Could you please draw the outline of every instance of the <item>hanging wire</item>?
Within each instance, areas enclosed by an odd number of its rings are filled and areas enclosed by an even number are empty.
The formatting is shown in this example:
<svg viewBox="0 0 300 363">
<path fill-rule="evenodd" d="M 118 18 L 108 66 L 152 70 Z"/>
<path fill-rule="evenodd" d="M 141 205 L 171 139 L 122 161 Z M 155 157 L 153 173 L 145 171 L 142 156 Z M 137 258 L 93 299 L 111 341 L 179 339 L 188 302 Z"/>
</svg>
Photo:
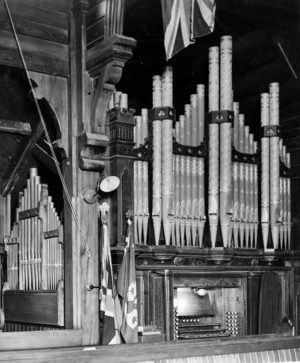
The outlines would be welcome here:
<svg viewBox="0 0 300 363">
<path fill-rule="evenodd" d="M 52 145 L 50 137 L 39 105 L 36 96 L 29 74 L 23 54 L 15 28 L 11 15 L 8 5 L 6 0 L 4 0 L 7 11 L 17 45 L 26 74 L 33 96 L 36 107 L 45 133 L 46 138 L 49 144 L 50 150 L 56 166 L 67 200 L 69 206 L 74 220 L 80 235 L 85 248 L 86 255 L 92 263 L 92 258 L 88 244 L 81 228 L 75 211 L 72 202 L 68 189 L 59 166 L 59 162 L 58 161 Z"/>
</svg>

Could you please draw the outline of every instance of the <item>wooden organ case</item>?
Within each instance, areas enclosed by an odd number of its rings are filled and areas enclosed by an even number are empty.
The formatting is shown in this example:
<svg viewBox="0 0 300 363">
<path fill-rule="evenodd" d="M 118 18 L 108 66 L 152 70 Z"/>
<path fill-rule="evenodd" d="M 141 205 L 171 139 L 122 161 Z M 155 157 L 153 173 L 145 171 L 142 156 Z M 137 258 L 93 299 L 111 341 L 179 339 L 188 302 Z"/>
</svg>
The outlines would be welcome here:
<svg viewBox="0 0 300 363">
<path fill-rule="evenodd" d="M 42 184 L 36 168 L 31 168 L 26 188 L 19 194 L 19 202 L 16 210 L 15 219 L 10 235 L 5 238 L 5 247 L 7 255 L 7 281 L 4 286 L 3 301 L 5 323 L 3 331 L 58 329 L 64 326 L 64 274 L 63 231 L 59 216 L 54 206 L 52 198 L 48 193 L 48 188 L 47 184 Z"/>
<path fill-rule="evenodd" d="M 153 76 L 153 109 L 141 109 L 141 116 L 135 116 L 134 145 L 131 138 L 127 144 L 127 155 L 135 155 L 133 166 L 131 156 L 128 169 L 132 174 L 133 186 L 132 195 L 134 216 L 134 230 L 139 311 L 139 326 L 158 326 L 166 340 L 178 340 L 206 338 L 221 338 L 258 334 L 280 334 L 282 322 L 285 318 L 293 323 L 289 333 L 299 331 L 295 307 L 294 274 L 297 269 L 297 252 L 291 249 L 290 160 L 280 136 L 278 114 L 278 84 L 270 84 L 270 94 L 261 96 L 262 113 L 261 138 L 256 142 L 245 122 L 244 115 L 239 113 L 239 104 L 232 99 L 231 60 L 231 37 L 222 37 L 220 48 L 212 47 L 209 51 L 209 87 L 208 114 L 205 118 L 205 85 L 197 85 L 197 94 L 191 96 L 191 103 L 185 107 L 185 114 L 177 118 L 172 99 L 172 71 L 167 67 L 162 77 Z M 110 104 L 110 115 L 117 114 L 120 122 L 128 123 L 128 106 L 120 101 Z M 122 244 L 120 238 L 113 240 L 116 263 L 120 262 Z M 124 223 L 119 221 L 114 224 L 118 230 L 118 234 L 124 236 Z M 122 210 L 122 215 L 124 220 L 126 211 Z M 124 193 L 122 186 L 118 193 Z"/>
</svg>

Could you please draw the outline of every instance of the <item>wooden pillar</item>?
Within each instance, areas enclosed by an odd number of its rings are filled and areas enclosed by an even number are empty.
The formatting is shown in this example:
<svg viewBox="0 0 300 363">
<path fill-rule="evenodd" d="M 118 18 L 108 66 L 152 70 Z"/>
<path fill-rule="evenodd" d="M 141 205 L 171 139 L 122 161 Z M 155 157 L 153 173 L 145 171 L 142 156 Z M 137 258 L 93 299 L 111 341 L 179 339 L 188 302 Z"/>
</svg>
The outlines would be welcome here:
<svg viewBox="0 0 300 363">
<path fill-rule="evenodd" d="M 65 295 L 66 317 L 66 328 L 82 329 L 82 345 L 99 344 L 99 292 L 97 288 L 89 292 L 86 287 L 88 284 L 99 285 L 99 258 L 98 203 L 88 203 L 83 199 L 87 191 L 95 191 L 100 174 L 104 171 L 105 164 L 102 157 L 108 145 L 108 139 L 105 133 L 104 124 L 108 101 L 115 88 L 114 86 L 120 79 L 125 61 L 132 56 L 132 49 L 136 43 L 133 39 L 115 35 L 104 40 L 100 39 L 87 47 L 87 29 L 86 22 L 89 9 L 89 0 L 74 0 L 70 22 L 70 54 L 69 103 L 70 107 L 68 131 L 69 143 L 68 158 L 63 165 L 63 172 L 70 195 L 75 216 L 65 199 L 65 236 L 66 290 Z"/>
<path fill-rule="evenodd" d="M 69 82 L 70 110 L 68 133 L 70 146 L 68 151 L 69 159 L 63 163 L 63 170 L 65 178 L 72 201 L 72 206 L 77 217 L 76 221 L 65 197 L 65 243 L 66 285 L 65 299 L 66 313 L 66 328 L 82 329 L 82 344 L 95 344 L 99 342 L 98 323 L 98 300 L 97 291 L 88 292 L 85 286 L 89 282 L 94 284 L 98 282 L 98 252 L 97 205 L 86 205 L 83 199 L 83 193 L 88 184 L 96 183 L 98 177 L 79 168 L 78 147 L 78 135 L 83 133 L 86 119 L 86 78 L 85 69 L 86 65 L 85 58 L 85 19 L 88 6 L 88 1 L 74 1 L 70 23 L 70 78 Z M 93 255 L 93 261 L 88 256 Z"/>
</svg>

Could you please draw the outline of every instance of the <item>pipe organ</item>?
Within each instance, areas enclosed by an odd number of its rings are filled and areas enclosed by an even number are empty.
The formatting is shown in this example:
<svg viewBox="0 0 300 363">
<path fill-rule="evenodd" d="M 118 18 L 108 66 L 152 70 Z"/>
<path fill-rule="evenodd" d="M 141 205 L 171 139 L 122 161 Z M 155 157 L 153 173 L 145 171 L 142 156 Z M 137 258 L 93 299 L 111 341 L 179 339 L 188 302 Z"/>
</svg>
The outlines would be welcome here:
<svg viewBox="0 0 300 363">
<path fill-rule="evenodd" d="M 116 174 L 122 179 L 132 170 L 131 206 L 134 215 L 133 232 L 137 253 L 136 258 L 137 279 L 139 294 L 139 325 L 159 326 L 163 334 L 149 337 L 150 341 L 166 336 L 166 340 L 225 337 L 238 335 L 255 334 L 265 331 L 276 333 L 274 326 L 280 323 L 285 316 L 292 317 L 290 308 L 293 297 L 285 294 L 291 272 L 285 265 L 285 258 L 291 255 L 291 201 L 290 156 L 280 136 L 279 113 L 279 83 L 269 84 L 269 92 L 261 94 L 260 132 L 247 125 L 247 115 L 243 114 L 239 102 L 235 100 L 232 82 L 232 40 L 230 36 L 223 36 L 218 47 L 210 47 L 208 54 L 208 85 L 198 84 L 181 114 L 177 114 L 173 104 L 173 69 L 168 65 L 161 75 L 154 75 L 152 86 L 152 109 L 142 108 L 140 114 L 128 108 L 128 95 L 117 91 L 111 99 L 107 126 L 112 130 L 112 115 L 117 115 L 120 126 L 115 132 L 123 143 L 128 134 L 128 147 L 132 149 L 124 154 L 116 153 L 115 157 L 121 160 Z M 269 293 L 261 282 L 265 280 L 273 269 L 272 283 L 282 302 L 271 301 L 275 309 L 264 308 L 263 299 Z M 274 325 L 261 330 L 258 320 L 276 310 L 279 321 Z M 124 230 L 125 205 L 118 205 L 124 215 L 122 225 L 113 223 L 120 230 Z M 197 293 L 203 289 L 207 291 L 204 310 L 204 298 Z M 129 188 L 123 189 L 121 181 L 119 193 L 127 195 Z M 275 320 L 270 316 L 266 321 Z"/>
<path fill-rule="evenodd" d="M 239 103 L 233 100 L 232 77 L 232 40 L 230 36 L 221 37 L 220 47 L 210 47 L 208 63 L 209 81 L 207 93 L 204 85 L 198 85 L 195 94 L 190 95 L 190 104 L 185 105 L 183 114 L 177 118 L 173 103 L 173 71 L 171 66 L 166 67 L 164 74 L 153 76 L 153 106 L 152 110 L 142 109 L 140 115 L 135 116 L 134 138 L 135 146 L 133 206 L 134 212 L 134 234 L 136 243 L 142 245 L 152 245 L 206 247 L 229 247 L 247 249 L 290 249 L 291 218 L 290 213 L 290 200 L 289 155 L 280 137 L 279 114 L 279 83 L 270 83 L 270 92 L 261 94 L 261 138 L 255 139 L 252 131 L 245 121 L 246 116 L 239 111 Z M 127 107 L 127 96 L 118 91 L 113 98 L 124 97 L 126 101 L 115 101 L 114 106 L 122 104 Z M 205 112 L 205 93 L 208 97 L 208 113 Z"/>
<path fill-rule="evenodd" d="M 32 324 L 37 330 L 39 325 L 63 326 L 63 283 L 64 275 L 63 238 L 62 225 L 51 196 L 48 193 L 48 185 L 42 184 L 36 168 L 31 168 L 30 177 L 27 181 L 27 186 L 19 195 L 19 202 L 10 236 L 5 238 L 5 247 L 7 255 L 7 281 L 4 291 L 4 311 L 7 329 L 14 329 L 14 324 L 25 324 L 22 329 L 26 331 L 26 324 Z"/>
</svg>

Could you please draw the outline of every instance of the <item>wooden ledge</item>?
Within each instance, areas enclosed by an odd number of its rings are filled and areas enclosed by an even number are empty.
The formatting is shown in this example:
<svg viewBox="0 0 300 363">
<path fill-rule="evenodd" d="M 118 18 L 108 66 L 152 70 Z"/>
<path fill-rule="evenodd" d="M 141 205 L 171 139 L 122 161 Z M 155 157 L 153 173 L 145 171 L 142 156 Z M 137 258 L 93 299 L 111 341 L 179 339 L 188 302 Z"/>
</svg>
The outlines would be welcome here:
<svg viewBox="0 0 300 363">
<path fill-rule="evenodd" d="M 280 352 L 291 350 L 297 359 L 300 355 L 300 336 L 296 337 L 292 336 L 286 337 L 275 335 L 259 335 L 257 336 L 248 336 L 244 338 L 227 338 L 221 341 L 211 340 L 207 339 L 203 340 L 172 342 L 164 342 L 137 344 L 126 344 L 103 346 L 94 346 L 82 347 L 82 346 L 51 349 L 25 350 L 16 351 L 16 348 L 6 352 L 0 352 L 0 361 L 6 360 L 11 362 L 19 360 L 34 361 L 63 361 L 64 363 L 71 362 L 100 362 L 111 363 L 155 361 L 170 359 L 181 359 L 185 362 L 190 361 L 186 358 L 194 357 L 219 356 L 219 361 L 226 361 L 226 356 L 236 354 L 244 354 L 252 352 L 265 352 L 269 351 Z M 0 340 L 0 349 L 3 347 L 2 340 L 8 334 L 16 343 L 17 335 L 24 337 L 23 349 L 26 344 L 26 336 L 35 337 L 37 340 L 38 335 L 45 332 L 21 332 L 23 333 L 3 333 Z M 60 337 L 62 347 L 65 342 L 70 342 L 70 339 L 72 331 L 50 331 L 46 334 L 52 339 L 55 334 Z M 66 332 L 66 339 L 62 338 Z"/>
</svg>

